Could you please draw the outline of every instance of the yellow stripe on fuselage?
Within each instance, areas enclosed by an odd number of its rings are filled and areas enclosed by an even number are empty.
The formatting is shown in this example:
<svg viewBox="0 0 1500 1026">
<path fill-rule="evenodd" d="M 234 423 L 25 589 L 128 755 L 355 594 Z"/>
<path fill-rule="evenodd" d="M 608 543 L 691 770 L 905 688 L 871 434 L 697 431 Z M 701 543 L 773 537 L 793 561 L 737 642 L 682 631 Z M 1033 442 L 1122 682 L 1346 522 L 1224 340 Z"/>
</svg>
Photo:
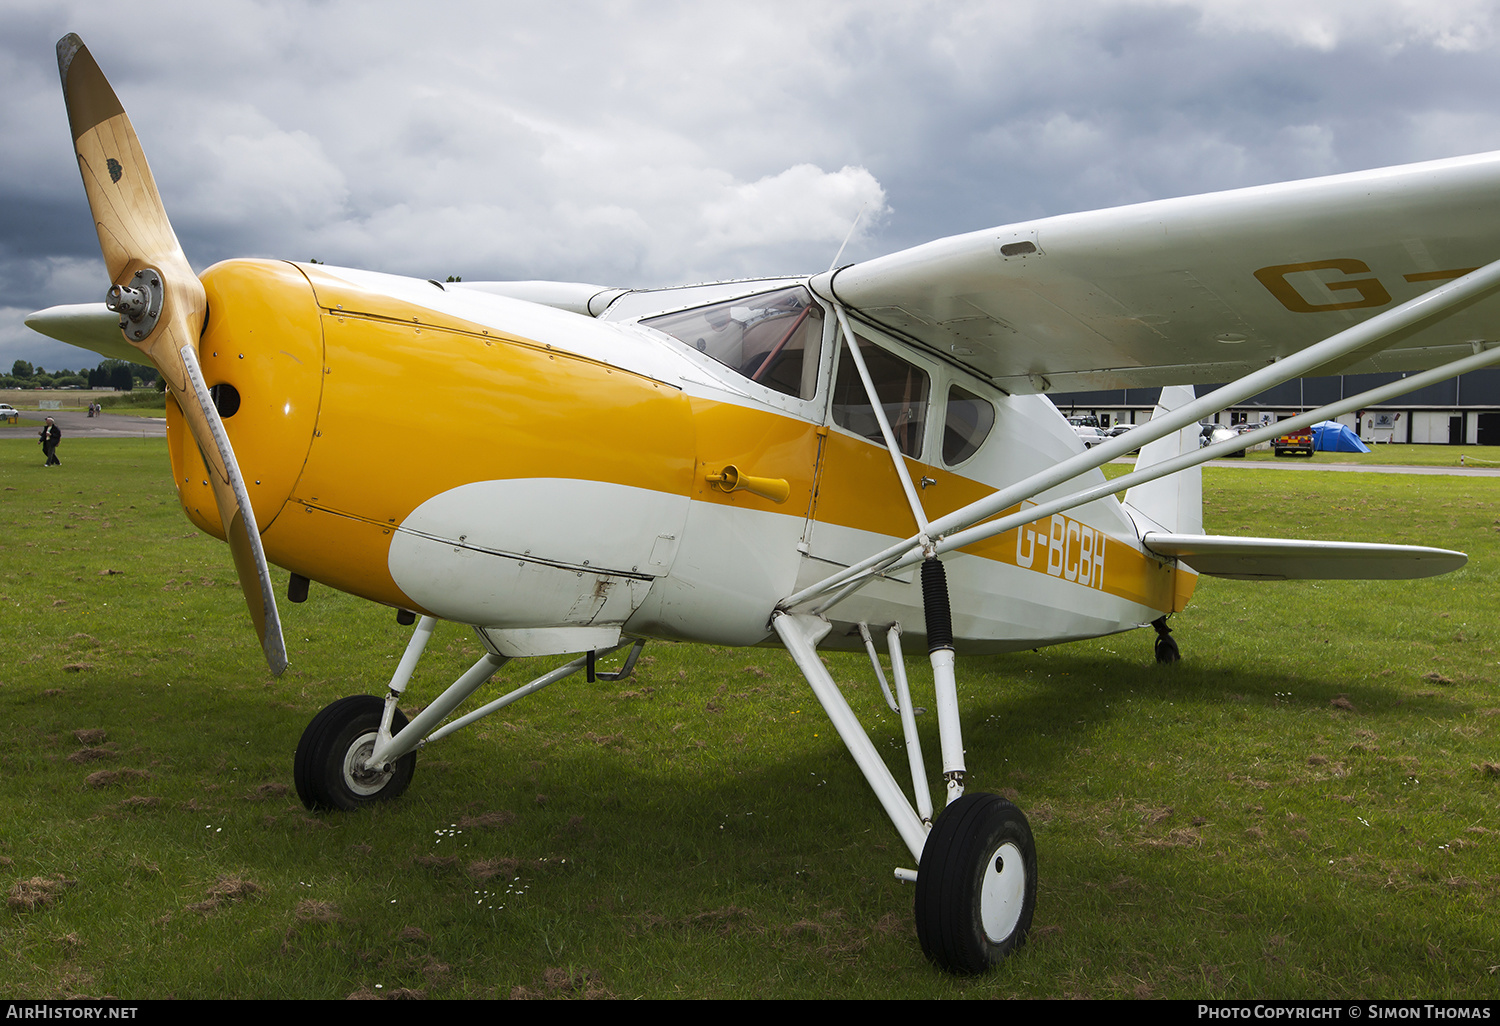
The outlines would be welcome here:
<svg viewBox="0 0 1500 1026">
<path fill-rule="evenodd" d="M 805 518 L 897 538 L 915 533 L 887 452 L 869 442 L 774 411 L 686 394 L 647 376 L 351 285 L 327 272 L 280 263 L 236 261 L 205 273 L 212 313 L 203 362 L 210 385 L 241 375 L 241 392 L 260 403 L 256 416 L 225 421 L 248 479 L 277 481 L 286 503 L 258 512 L 269 559 L 315 580 L 392 605 L 417 608 L 391 579 L 387 565 L 391 535 L 417 507 L 434 496 L 474 481 L 534 478 L 597 480 L 686 496 L 693 500 Z M 1178 608 L 1192 589 L 1174 570 L 1127 542 L 1063 517 L 1061 561 L 1031 568 L 1161 610 Z M 930 519 L 991 493 L 991 486 L 908 459 L 910 474 L 938 479 L 922 496 Z M 189 443 L 171 449 L 183 505 L 198 526 L 213 531 L 213 499 L 198 494 Z M 706 480 L 728 464 L 747 475 L 784 479 L 792 492 L 783 504 L 744 491 L 725 493 Z M 963 550 L 983 558 L 1019 566 L 1020 533 L 1014 531 Z M 283 387 L 267 378 L 277 370 L 296 381 Z"/>
</svg>

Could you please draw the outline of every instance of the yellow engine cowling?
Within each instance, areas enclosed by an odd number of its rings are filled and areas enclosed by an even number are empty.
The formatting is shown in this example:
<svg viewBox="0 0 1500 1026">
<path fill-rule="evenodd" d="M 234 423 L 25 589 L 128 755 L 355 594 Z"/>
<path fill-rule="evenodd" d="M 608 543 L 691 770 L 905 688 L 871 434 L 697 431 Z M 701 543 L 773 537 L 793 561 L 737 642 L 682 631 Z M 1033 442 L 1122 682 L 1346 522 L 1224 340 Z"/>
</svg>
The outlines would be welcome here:
<svg viewBox="0 0 1500 1026">
<path fill-rule="evenodd" d="M 316 426 L 323 374 L 322 328 L 314 292 L 304 275 L 292 264 L 279 261 L 232 260 L 213 266 L 201 276 L 208 298 L 208 316 L 198 353 L 206 383 L 217 392 L 216 404 L 245 480 L 258 528 L 264 533 L 282 511 L 302 470 Z M 206 464 L 184 421 L 175 397 L 168 397 L 167 428 L 172 469 L 181 504 L 191 521 L 206 533 L 224 539 Z"/>
</svg>

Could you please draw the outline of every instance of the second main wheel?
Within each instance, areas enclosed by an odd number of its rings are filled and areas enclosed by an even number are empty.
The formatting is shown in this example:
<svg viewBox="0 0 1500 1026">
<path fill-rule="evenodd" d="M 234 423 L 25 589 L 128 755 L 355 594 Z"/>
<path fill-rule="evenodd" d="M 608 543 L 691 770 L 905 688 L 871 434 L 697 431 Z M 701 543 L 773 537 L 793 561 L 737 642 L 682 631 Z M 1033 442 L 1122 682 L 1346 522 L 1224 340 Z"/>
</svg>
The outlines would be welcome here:
<svg viewBox="0 0 1500 1026">
<path fill-rule="evenodd" d="M 963 795 L 943 810 L 929 835 L 920 860 L 915 899 L 918 936 L 925 954 L 941 968 L 954 973 L 978 974 L 988 970 L 1024 944 L 1035 908 L 1037 864 L 1035 844 L 1026 818 L 1016 806 L 997 795 L 980 793 Z"/>
<path fill-rule="evenodd" d="M 301 738 L 294 761 L 294 778 L 299 796 L 306 807 L 350 811 L 373 802 L 396 798 L 408 788 L 414 773 L 416 752 L 407 753 L 386 769 L 365 770 L 364 763 L 373 750 L 384 708 L 383 700 L 374 696 L 351 696 L 332 703 L 313 718 Z M 394 712 L 391 728 L 394 735 L 407 725 L 407 719 L 398 709 Z"/>
</svg>

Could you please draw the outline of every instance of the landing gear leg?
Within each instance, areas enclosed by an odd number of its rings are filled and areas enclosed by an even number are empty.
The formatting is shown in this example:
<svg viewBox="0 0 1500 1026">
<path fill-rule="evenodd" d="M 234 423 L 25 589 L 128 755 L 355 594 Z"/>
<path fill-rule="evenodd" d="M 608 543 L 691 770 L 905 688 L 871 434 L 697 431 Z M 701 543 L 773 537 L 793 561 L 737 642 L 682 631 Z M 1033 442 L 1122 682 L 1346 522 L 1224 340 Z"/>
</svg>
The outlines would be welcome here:
<svg viewBox="0 0 1500 1026">
<path fill-rule="evenodd" d="M 964 793 L 965 773 L 954 672 L 954 654 L 946 581 L 940 561 L 932 557 L 922 566 L 930 660 L 934 671 L 946 805 L 933 824 L 904 670 L 900 668 L 899 624 L 890 631 L 893 672 L 897 672 L 903 728 L 912 757 L 914 791 L 923 812 L 914 810 L 817 655 L 816 647 L 831 627 L 821 616 L 778 612 L 771 622 L 899 833 L 919 863 L 918 871 L 897 868 L 896 878 L 916 883 L 916 925 L 923 950 L 937 966 L 949 972 L 975 974 L 989 969 L 1023 944 L 1034 915 L 1038 855 L 1027 819 L 1012 803 L 994 794 Z"/>
<path fill-rule="evenodd" d="M 627 678 L 645 642 L 636 639 L 589 652 L 546 673 L 471 712 L 443 724 L 444 719 L 494 675 L 509 659 L 492 648 L 410 720 L 396 707 L 436 626 L 434 617 L 421 617 L 383 700 L 374 696 L 352 696 L 336 701 L 316 715 L 303 734 L 294 760 L 294 777 L 299 796 L 306 807 L 350 811 L 375 801 L 393 798 L 405 791 L 413 776 L 417 749 L 595 664 L 597 657 L 608 655 L 629 642 L 633 646 L 622 671 L 593 674 L 603 680 L 621 680 Z M 483 630 L 478 635 L 490 646 Z"/>
</svg>

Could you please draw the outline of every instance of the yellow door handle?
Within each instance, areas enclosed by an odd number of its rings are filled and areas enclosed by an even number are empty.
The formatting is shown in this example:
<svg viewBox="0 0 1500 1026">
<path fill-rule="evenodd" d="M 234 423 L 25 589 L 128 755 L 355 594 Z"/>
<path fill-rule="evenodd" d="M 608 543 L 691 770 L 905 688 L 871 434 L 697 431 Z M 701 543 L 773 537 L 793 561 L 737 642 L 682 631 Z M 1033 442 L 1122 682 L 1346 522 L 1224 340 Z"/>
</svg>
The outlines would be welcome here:
<svg viewBox="0 0 1500 1026">
<path fill-rule="evenodd" d="M 706 475 L 706 480 L 722 491 L 729 493 L 742 490 L 777 503 L 784 503 L 790 496 L 790 484 L 784 479 L 757 477 L 743 474 L 733 465 L 728 465 L 718 474 L 711 473 Z"/>
</svg>

